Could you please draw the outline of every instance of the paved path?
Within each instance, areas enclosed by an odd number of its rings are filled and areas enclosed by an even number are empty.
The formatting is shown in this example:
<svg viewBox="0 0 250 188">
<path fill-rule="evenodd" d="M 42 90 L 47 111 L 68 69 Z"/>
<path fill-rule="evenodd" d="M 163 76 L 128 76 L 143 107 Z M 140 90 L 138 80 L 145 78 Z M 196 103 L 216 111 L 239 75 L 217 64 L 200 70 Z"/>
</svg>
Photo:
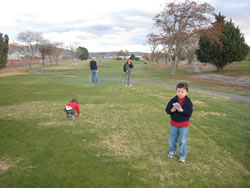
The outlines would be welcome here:
<svg viewBox="0 0 250 188">
<path fill-rule="evenodd" d="M 236 78 L 234 77 L 225 76 L 221 75 L 211 74 L 201 73 L 203 74 L 198 74 L 200 77 L 205 78 L 217 80 L 230 83 L 237 85 L 245 86 L 250 87 L 250 80 Z"/>
<path fill-rule="evenodd" d="M 232 94 L 221 92 L 220 92 L 209 90 L 197 88 L 190 88 L 190 89 L 195 91 L 207 93 L 214 94 L 219 96 L 228 97 L 233 99 L 238 100 L 245 102 L 249 102 L 250 104 L 250 97 L 237 95 L 236 94 Z M 51 75 L 65 76 L 70 77 L 83 77 L 88 78 L 88 75 L 74 75 L 58 73 L 50 72 L 41 72 L 40 69 L 32 69 L 31 72 L 35 73 Z M 176 86 L 177 85 L 173 85 L 165 83 L 160 83 L 147 81 L 133 80 L 132 83 L 141 83 L 145 84 L 161 86 L 166 87 L 171 87 L 175 88 Z M 100 79 L 107 80 L 120 81 L 120 78 L 111 78 L 103 77 Z"/>
<path fill-rule="evenodd" d="M 238 85 L 250 87 L 250 80 L 237 78 L 235 77 L 226 76 L 214 74 L 212 74 L 200 72 L 200 70 L 198 66 L 193 66 L 189 67 L 189 70 L 194 73 L 196 73 L 196 75 L 202 78 L 213 79 L 213 80 L 217 80 L 233 84 Z"/>
</svg>

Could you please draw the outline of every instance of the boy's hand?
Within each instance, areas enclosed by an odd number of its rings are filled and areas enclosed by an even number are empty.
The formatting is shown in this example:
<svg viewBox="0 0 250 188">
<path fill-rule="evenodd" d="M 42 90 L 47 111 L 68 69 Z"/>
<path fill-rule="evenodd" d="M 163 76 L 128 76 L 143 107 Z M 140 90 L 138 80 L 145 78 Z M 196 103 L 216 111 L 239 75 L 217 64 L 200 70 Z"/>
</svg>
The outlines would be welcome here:
<svg viewBox="0 0 250 188">
<path fill-rule="evenodd" d="M 182 107 L 181 107 L 177 109 L 179 113 L 180 112 L 184 112 L 183 111 Z"/>
<path fill-rule="evenodd" d="M 176 107 L 174 106 L 171 110 L 171 112 L 175 112 L 176 111 Z"/>
</svg>

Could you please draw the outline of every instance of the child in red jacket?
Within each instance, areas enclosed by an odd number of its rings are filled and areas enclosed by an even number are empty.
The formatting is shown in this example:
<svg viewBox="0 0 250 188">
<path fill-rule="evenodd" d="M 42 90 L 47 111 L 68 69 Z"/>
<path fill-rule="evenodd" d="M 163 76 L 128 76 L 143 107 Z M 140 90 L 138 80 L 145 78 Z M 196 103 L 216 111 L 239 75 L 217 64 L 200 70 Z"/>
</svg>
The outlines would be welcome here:
<svg viewBox="0 0 250 188">
<path fill-rule="evenodd" d="M 64 111 L 66 112 L 67 116 L 66 116 L 68 119 L 75 120 L 75 113 L 77 110 L 78 116 L 81 116 L 80 111 L 80 110 L 77 99 L 72 99 L 69 103 L 65 105 Z"/>
</svg>

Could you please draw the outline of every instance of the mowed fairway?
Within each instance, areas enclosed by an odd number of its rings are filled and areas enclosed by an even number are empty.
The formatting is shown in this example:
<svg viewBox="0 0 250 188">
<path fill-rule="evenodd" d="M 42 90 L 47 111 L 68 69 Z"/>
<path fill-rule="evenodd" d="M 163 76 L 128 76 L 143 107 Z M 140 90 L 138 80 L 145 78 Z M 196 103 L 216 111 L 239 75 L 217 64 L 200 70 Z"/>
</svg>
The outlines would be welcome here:
<svg viewBox="0 0 250 188">
<path fill-rule="evenodd" d="M 171 159 L 167 158 L 168 150 L 168 139 L 170 128 L 170 118 L 165 112 L 166 103 L 175 95 L 175 88 L 170 88 L 136 83 L 131 87 L 123 87 L 119 81 L 121 74 L 123 62 L 100 62 L 99 86 L 91 86 L 88 80 L 87 63 L 82 62 L 54 68 L 41 70 L 42 73 L 58 73 L 62 75 L 30 73 L 23 75 L 0 77 L 0 187 L 123 187 L 250 187 L 250 116 L 249 103 L 239 101 L 224 97 L 192 91 L 188 92 L 194 104 L 194 110 L 189 131 L 188 153 L 186 162 L 182 164 L 178 163 L 178 158 Z M 66 119 L 63 109 L 65 104 L 74 97 L 79 100 L 82 116 L 75 121 Z M 135 77 L 142 80 L 144 76 L 149 80 L 151 76 L 157 74 L 149 71 L 143 63 L 135 63 Z M 176 84 L 172 79 L 171 84 Z"/>
</svg>

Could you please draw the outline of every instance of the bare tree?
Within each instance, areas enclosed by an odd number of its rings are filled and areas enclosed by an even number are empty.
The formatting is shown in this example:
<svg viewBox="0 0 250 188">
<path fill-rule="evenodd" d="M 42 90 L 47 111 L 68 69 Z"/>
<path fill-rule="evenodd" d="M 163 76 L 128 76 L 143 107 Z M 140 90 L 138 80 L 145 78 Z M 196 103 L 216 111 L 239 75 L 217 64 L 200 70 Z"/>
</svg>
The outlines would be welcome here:
<svg viewBox="0 0 250 188">
<path fill-rule="evenodd" d="M 50 61 L 50 64 L 52 64 L 53 60 L 54 50 L 55 48 L 53 44 L 51 43 L 49 43 L 47 47 L 48 49 L 48 54 L 47 54 Z"/>
<path fill-rule="evenodd" d="M 77 42 L 70 42 L 69 47 L 69 49 L 71 53 L 72 61 L 73 61 L 76 55 L 78 44 Z"/>
<path fill-rule="evenodd" d="M 182 54 L 188 62 L 188 64 L 190 64 L 194 61 L 195 57 L 195 53 L 198 46 L 199 37 L 198 36 L 194 36 L 196 37 L 193 37 L 188 40 L 187 41 L 183 47 L 183 54 Z"/>
<path fill-rule="evenodd" d="M 50 44 L 49 41 L 45 40 L 41 42 L 39 46 L 39 50 L 42 58 L 43 66 L 44 68 L 45 64 L 45 61 L 46 57 L 49 53 L 50 48 Z"/>
<path fill-rule="evenodd" d="M 156 53 L 157 47 L 158 47 L 160 43 L 160 39 L 159 39 L 158 35 L 157 35 L 153 33 L 149 33 L 147 36 L 147 41 L 145 42 L 149 45 L 151 52 L 150 61 L 149 61 L 151 65 L 152 63 L 152 62 L 155 56 L 155 51 Z"/>
<path fill-rule="evenodd" d="M 179 61 L 182 50 L 185 45 L 189 39 L 196 35 L 211 22 L 208 16 L 213 13 L 214 9 L 212 6 L 207 3 L 203 3 L 201 4 L 194 1 L 186 0 L 183 2 L 179 2 L 179 3 L 175 1 L 170 3 L 166 3 L 164 10 L 157 15 L 154 19 L 156 27 L 160 29 L 158 36 L 161 40 L 161 43 L 165 52 L 166 52 L 171 64 L 171 68 L 170 75 L 174 75 L 176 70 L 177 65 Z M 172 57 L 176 57 L 173 62 Z"/>
<path fill-rule="evenodd" d="M 58 64 L 61 54 L 63 50 L 63 42 L 54 42 L 53 45 L 53 55 L 56 62 L 56 64 Z"/>
<path fill-rule="evenodd" d="M 25 31 L 27 32 L 22 32 L 18 34 L 18 40 L 24 43 L 25 47 L 26 48 L 23 48 L 25 53 L 29 55 L 30 59 L 30 63 L 29 66 L 31 70 L 31 68 L 34 57 L 37 52 L 39 44 L 43 39 L 42 33 L 38 32 L 30 31 Z"/>
</svg>

